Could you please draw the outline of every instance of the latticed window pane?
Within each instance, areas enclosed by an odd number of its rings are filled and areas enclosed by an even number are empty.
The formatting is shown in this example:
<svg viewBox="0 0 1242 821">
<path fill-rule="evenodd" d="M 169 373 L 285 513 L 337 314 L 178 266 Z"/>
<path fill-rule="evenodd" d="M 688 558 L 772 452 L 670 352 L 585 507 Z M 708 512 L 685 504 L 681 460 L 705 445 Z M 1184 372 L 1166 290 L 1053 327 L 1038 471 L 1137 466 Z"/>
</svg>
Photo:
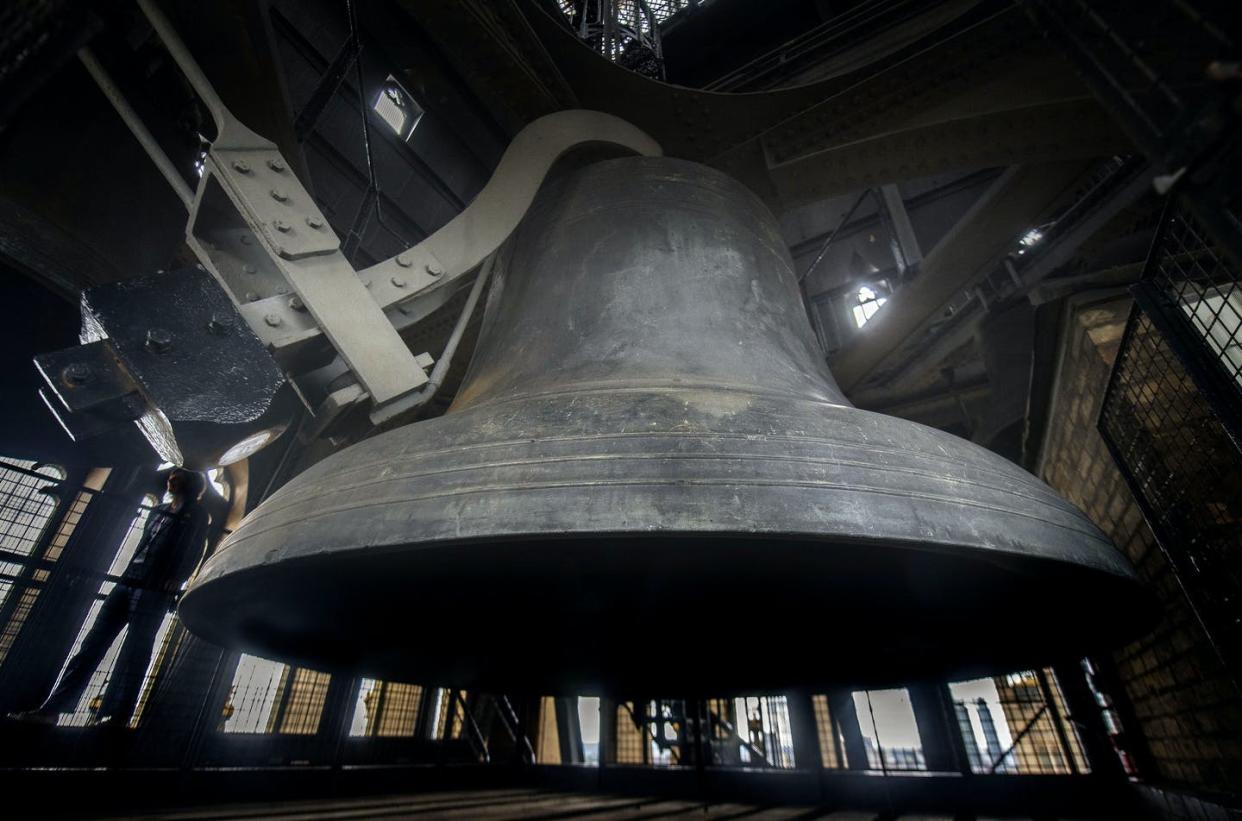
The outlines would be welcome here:
<svg viewBox="0 0 1242 821">
<path fill-rule="evenodd" d="M 559 730 L 555 701 L 554 697 L 546 696 L 541 699 L 540 706 L 540 718 L 538 735 L 536 743 L 536 762 L 542 764 L 562 764 Z"/>
<path fill-rule="evenodd" d="M 827 695 L 814 695 L 812 699 L 821 754 L 821 763 L 824 768 L 836 769 L 845 768 L 842 751 L 845 746 L 837 724 L 832 715 Z"/>
<path fill-rule="evenodd" d="M 59 493 L 66 475 L 59 466 L 39 465 L 31 460 L 0 459 L 0 612 L 4 619 L 0 635 L 0 663 L 6 658 L 33 607 L 49 574 L 42 566 L 56 561 L 89 500 L 89 495 L 82 493 L 67 508 L 56 533 L 43 547 L 42 555 L 35 554 L 46 536 L 57 508 Z"/>
<path fill-rule="evenodd" d="M 330 679 L 328 674 L 289 666 L 279 662 L 242 654 L 221 716 L 223 733 L 240 733 L 314 734 L 318 729 Z"/>
<path fill-rule="evenodd" d="M 407 737 L 415 734 L 423 688 L 412 684 L 363 679 L 359 691 L 350 731 L 350 736 Z"/>
<path fill-rule="evenodd" d="M 977 773 L 1027 774 L 1066 774 L 1089 771 L 1077 732 L 1066 718 L 1066 707 L 1054 674 L 1049 670 L 1028 670 L 997 677 L 950 684 L 950 689 L 972 770 Z"/>
</svg>

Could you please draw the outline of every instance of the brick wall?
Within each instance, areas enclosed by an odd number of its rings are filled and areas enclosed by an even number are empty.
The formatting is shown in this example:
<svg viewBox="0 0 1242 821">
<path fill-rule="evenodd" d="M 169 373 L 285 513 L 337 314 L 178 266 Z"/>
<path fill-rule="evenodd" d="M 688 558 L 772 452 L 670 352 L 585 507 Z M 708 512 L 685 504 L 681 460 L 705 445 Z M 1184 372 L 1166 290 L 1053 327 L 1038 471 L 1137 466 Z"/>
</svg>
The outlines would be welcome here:
<svg viewBox="0 0 1242 821">
<path fill-rule="evenodd" d="M 1135 722 L 1150 754 L 1143 779 L 1213 791 L 1242 792 L 1242 697 L 1217 658 L 1132 495 L 1116 467 L 1096 426 L 1098 412 L 1129 309 L 1130 299 L 1113 299 L 1079 304 L 1070 315 L 1063 343 L 1064 349 L 1041 467 L 1042 478 L 1085 512 L 1132 559 L 1144 581 L 1157 593 L 1162 607 L 1161 621 L 1151 633 L 1114 653 L 1112 660 L 1126 697 L 1133 708 Z"/>
</svg>

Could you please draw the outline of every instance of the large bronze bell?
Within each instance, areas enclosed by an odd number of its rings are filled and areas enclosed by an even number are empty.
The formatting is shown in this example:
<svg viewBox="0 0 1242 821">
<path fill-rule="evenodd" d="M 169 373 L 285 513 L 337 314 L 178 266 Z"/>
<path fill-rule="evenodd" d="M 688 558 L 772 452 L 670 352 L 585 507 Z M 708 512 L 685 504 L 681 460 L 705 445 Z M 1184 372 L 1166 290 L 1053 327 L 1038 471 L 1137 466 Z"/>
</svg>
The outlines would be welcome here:
<svg viewBox="0 0 1242 821">
<path fill-rule="evenodd" d="M 1118 638 L 1146 599 L 1128 562 L 1082 514 L 1035 478 L 991 452 L 934 429 L 851 407 L 832 380 L 807 322 L 787 249 L 770 212 L 742 185 L 710 168 L 669 158 L 627 158 L 594 164 L 548 185 L 502 252 L 469 374 L 448 414 L 373 437 L 311 467 L 257 508 L 208 562 L 186 596 L 180 612 L 191 629 L 210 640 L 323 669 L 345 668 L 370 676 L 529 693 L 725 694 L 827 684 L 871 685 L 932 676 L 969 676 L 1048 661 Z"/>
</svg>

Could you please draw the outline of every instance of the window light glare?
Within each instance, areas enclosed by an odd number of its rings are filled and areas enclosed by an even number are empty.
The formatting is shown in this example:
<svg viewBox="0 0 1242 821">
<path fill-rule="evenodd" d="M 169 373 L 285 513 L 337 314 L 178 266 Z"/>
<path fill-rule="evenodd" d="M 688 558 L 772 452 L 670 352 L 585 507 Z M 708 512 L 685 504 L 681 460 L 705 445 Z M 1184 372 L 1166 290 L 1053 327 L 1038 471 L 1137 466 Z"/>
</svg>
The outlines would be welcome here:
<svg viewBox="0 0 1242 821">
<path fill-rule="evenodd" d="M 1042 240 L 1044 235 L 1038 228 L 1032 228 L 1025 234 L 1022 237 L 1019 241 L 1021 245 L 1028 248 L 1034 246 Z"/>
<path fill-rule="evenodd" d="M 373 106 L 374 111 L 399 135 L 404 135 L 408 118 L 402 93 L 398 88 L 392 85 L 387 85 L 381 90 Z"/>
<path fill-rule="evenodd" d="M 858 304 L 852 306 L 852 315 L 857 328 L 862 328 L 887 301 L 886 297 L 879 296 L 875 290 L 869 286 L 865 285 L 858 288 L 856 296 Z"/>
</svg>

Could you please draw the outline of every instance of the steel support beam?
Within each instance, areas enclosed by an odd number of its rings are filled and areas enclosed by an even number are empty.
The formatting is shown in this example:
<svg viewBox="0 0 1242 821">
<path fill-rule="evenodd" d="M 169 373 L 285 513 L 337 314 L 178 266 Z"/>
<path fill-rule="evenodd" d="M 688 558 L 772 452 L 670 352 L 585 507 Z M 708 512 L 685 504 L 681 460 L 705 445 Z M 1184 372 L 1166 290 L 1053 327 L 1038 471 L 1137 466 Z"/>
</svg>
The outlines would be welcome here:
<svg viewBox="0 0 1242 821">
<path fill-rule="evenodd" d="M 1150 188 L 1152 175 L 1151 169 L 1140 169 L 1101 202 L 1062 232 L 1057 233 L 1043 247 L 1034 246 L 1035 256 L 1020 271 L 1007 259 L 1002 261 L 1010 275 L 1005 284 L 1014 286 L 1001 292 L 1005 299 L 1018 298 L 1027 293 L 1033 305 L 1042 304 L 1037 300 L 1048 298 L 1031 293 L 1052 274 L 1070 261 L 1081 246 L 1126 208 L 1132 205 Z M 974 316 L 961 318 L 926 344 L 921 344 L 904 358 L 897 371 L 890 376 L 894 388 L 908 388 L 924 374 L 978 334 L 988 306 Z"/>
<path fill-rule="evenodd" d="M 886 367 L 892 367 L 894 356 L 905 342 L 941 314 L 944 305 L 974 282 L 980 271 L 997 262 L 1012 242 L 1036 221 L 1040 215 L 1065 194 L 1088 167 L 1085 162 L 1071 161 L 1012 167 L 1002 174 L 926 257 L 919 276 L 891 296 L 887 304 L 868 323 L 865 329 L 846 344 L 830 364 L 839 384 L 849 394 Z"/>
<path fill-rule="evenodd" d="M 903 273 L 917 267 L 921 263 L 923 255 L 903 198 L 897 185 L 891 182 L 880 186 L 880 194 L 892 225 L 897 254 L 895 262 Z"/>
</svg>

